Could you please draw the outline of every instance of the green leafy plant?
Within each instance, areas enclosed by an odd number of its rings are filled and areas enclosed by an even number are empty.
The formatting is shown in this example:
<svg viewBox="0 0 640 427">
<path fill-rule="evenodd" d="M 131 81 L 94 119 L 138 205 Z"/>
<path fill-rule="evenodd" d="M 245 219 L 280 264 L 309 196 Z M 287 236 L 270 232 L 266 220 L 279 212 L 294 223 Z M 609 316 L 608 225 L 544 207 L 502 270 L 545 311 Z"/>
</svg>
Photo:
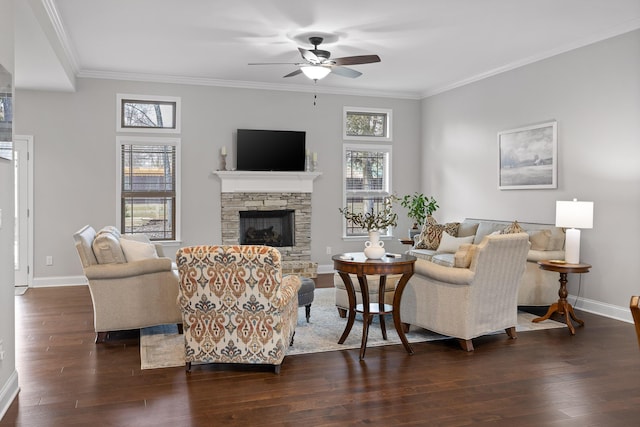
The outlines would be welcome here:
<svg viewBox="0 0 640 427">
<path fill-rule="evenodd" d="M 356 213 L 352 212 L 347 208 L 339 208 L 340 213 L 349 221 L 355 225 L 368 231 L 383 230 L 391 226 L 395 227 L 397 224 L 397 214 L 393 211 L 392 204 L 390 199 L 385 199 L 384 209 L 374 214 L 373 209 L 369 212 L 363 213 Z"/>
<path fill-rule="evenodd" d="M 415 221 L 414 228 L 417 228 L 419 225 L 424 224 L 426 217 L 432 215 L 437 209 L 439 207 L 436 201 L 433 197 L 426 196 L 423 194 L 417 192 L 412 195 L 407 195 L 403 196 L 400 202 L 401 206 L 408 209 L 407 216 Z"/>
</svg>

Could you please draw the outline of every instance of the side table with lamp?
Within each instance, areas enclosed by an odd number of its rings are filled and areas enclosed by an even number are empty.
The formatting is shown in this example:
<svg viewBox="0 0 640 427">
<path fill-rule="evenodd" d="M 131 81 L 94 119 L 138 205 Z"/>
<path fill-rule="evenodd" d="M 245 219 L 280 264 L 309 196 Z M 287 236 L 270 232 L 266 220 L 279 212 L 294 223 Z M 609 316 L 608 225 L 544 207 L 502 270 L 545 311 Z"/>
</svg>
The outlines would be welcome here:
<svg viewBox="0 0 640 427">
<path fill-rule="evenodd" d="M 575 199 L 571 201 L 556 201 L 556 226 L 566 228 L 565 251 L 565 260 L 544 260 L 537 262 L 540 269 L 558 272 L 560 276 L 559 300 L 552 304 L 544 316 L 534 319 L 533 322 L 540 322 L 546 320 L 555 312 L 564 316 L 571 335 L 575 335 L 575 329 L 571 320 L 584 327 L 584 321 L 576 317 L 573 308 L 566 298 L 568 294 L 566 287 L 568 273 L 588 273 L 592 265 L 580 263 L 580 228 L 589 229 L 593 228 L 593 202 L 582 202 Z"/>
</svg>

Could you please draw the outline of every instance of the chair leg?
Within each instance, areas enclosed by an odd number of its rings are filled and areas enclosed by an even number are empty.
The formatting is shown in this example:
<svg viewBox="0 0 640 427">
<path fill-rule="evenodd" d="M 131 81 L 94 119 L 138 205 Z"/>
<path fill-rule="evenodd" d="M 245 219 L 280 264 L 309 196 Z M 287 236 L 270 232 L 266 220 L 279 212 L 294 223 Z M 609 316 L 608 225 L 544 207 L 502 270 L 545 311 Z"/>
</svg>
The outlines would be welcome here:
<svg viewBox="0 0 640 427">
<path fill-rule="evenodd" d="M 178 332 L 181 336 L 184 332 L 183 327 L 183 324 L 182 323 L 178 323 L 177 326 Z"/>
<path fill-rule="evenodd" d="M 458 339 L 459 343 L 462 349 L 468 352 L 474 351 L 472 340 L 466 340 Z"/>
<path fill-rule="evenodd" d="M 409 332 L 410 326 L 410 324 L 408 323 L 404 323 L 403 321 L 402 325 L 402 329 L 405 334 Z"/>
<path fill-rule="evenodd" d="M 291 337 L 290 342 L 290 346 L 293 346 L 294 343 L 295 331 L 294 331 Z"/>
<path fill-rule="evenodd" d="M 96 344 L 100 343 L 104 343 L 107 339 L 109 335 L 109 332 L 97 332 L 96 335 L 95 342 Z"/>
<path fill-rule="evenodd" d="M 186 372 L 189 373 L 191 372 L 191 362 L 186 362 L 185 365 Z"/>
<path fill-rule="evenodd" d="M 280 373 L 280 371 L 281 365 L 274 365 L 274 370 L 275 374 L 279 375 Z"/>
<path fill-rule="evenodd" d="M 308 324 L 310 320 L 310 316 L 311 304 L 307 304 L 309 305 L 305 305 L 305 310 L 306 320 Z"/>
<path fill-rule="evenodd" d="M 517 339 L 516 327 L 511 327 L 510 328 L 506 328 L 505 330 L 510 339 Z"/>
<path fill-rule="evenodd" d="M 340 318 L 346 318 L 347 314 L 347 310 L 343 308 L 339 307 L 337 307 L 338 313 Z"/>
</svg>

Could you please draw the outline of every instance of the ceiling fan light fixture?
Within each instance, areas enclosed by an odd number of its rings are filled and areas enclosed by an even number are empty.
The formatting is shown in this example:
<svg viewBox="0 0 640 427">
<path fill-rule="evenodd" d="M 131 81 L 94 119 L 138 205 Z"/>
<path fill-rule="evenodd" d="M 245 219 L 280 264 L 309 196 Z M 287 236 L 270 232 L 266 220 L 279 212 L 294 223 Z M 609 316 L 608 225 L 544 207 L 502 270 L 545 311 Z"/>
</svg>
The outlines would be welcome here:
<svg viewBox="0 0 640 427">
<path fill-rule="evenodd" d="M 327 76 L 331 71 L 331 69 L 327 67 L 315 65 L 306 65 L 300 67 L 300 68 L 304 75 L 310 79 L 315 80 L 320 80 Z"/>
</svg>

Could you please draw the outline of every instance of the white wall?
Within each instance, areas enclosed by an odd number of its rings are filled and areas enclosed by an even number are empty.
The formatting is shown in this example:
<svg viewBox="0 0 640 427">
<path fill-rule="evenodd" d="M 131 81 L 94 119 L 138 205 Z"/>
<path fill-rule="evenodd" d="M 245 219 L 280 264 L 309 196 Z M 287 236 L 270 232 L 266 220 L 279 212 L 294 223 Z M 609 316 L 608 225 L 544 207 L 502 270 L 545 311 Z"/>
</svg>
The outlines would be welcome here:
<svg viewBox="0 0 640 427">
<path fill-rule="evenodd" d="M 18 391 L 18 377 L 15 367 L 15 339 L 14 292 L 13 237 L 14 228 L 13 214 L 14 210 L 13 169 L 13 163 L 9 161 L 0 159 L 0 208 L 2 212 L 2 224 L 0 228 L 0 338 L 4 352 L 4 359 L 0 361 L 0 418 L 2 418 Z M 14 67 L 13 42 L 13 3 L 9 0 L 0 0 L 0 64 L 8 71 L 13 74 Z"/>
<path fill-rule="evenodd" d="M 210 173 L 219 167 L 219 150 L 224 145 L 231 151 L 227 165 L 235 165 L 235 132 L 237 128 L 289 129 L 307 131 L 307 147 L 318 154 L 319 170 L 324 174 L 315 180 L 312 201 L 312 259 L 322 265 L 333 266 L 325 247 L 330 246 L 332 251 L 361 250 L 363 242 L 342 242 L 341 216 L 338 210 L 342 203 L 342 106 L 391 108 L 393 112 L 393 187 L 400 194 L 410 193 L 419 189 L 420 109 L 420 101 L 397 99 L 318 94 L 317 105 L 313 105 L 313 93 L 306 93 L 89 79 L 78 79 L 76 93 L 64 93 L 18 90 L 16 116 L 20 117 L 16 133 L 34 136 L 35 177 L 34 256 L 34 284 L 73 282 L 83 272 L 71 238 L 72 233 L 87 223 L 97 227 L 116 223 L 116 193 L 115 182 L 116 160 L 116 93 L 180 96 L 182 100 L 182 245 L 221 243 L 219 195 L 221 183 Z M 409 220 L 403 214 L 397 232 L 404 237 L 409 226 Z M 402 250 L 400 242 L 390 241 L 390 250 Z M 45 266 L 46 255 L 53 255 L 54 266 Z"/>
<path fill-rule="evenodd" d="M 555 222 L 555 201 L 576 199 L 595 201 L 593 230 L 582 230 L 581 260 L 593 264 L 591 272 L 583 276 L 580 290 L 577 275 L 570 277 L 569 292 L 582 298 L 577 305 L 600 313 L 627 318 L 630 295 L 640 293 L 640 245 L 640 111 L 640 30 L 579 49 L 425 99 L 422 103 L 423 163 L 422 190 L 438 199 L 442 208 L 435 216 L 442 221 L 457 220 L 469 217 L 551 223 Z M 558 121 L 558 188 L 554 190 L 519 190 L 501 191 L 497 189 L 497 132 L 551 119 Z"/>
</svg>

